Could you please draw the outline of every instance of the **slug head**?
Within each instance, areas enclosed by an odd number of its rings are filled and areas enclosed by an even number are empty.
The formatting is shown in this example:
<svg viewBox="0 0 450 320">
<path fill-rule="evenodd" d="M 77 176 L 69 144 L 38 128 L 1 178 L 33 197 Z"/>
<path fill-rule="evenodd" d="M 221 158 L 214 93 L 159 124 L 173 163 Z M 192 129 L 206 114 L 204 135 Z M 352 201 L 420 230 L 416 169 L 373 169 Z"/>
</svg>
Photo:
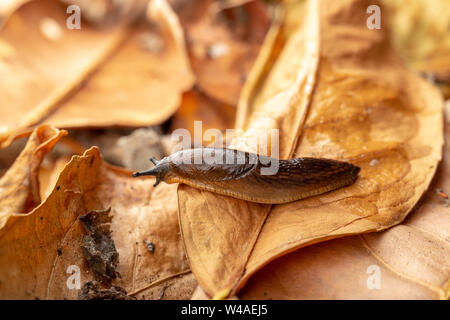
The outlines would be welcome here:
<svg viewBox="0 0 450 320">
<path fill-rule="evenodd" d="M 167 159 L 168 158 L 163 158 L 162 160 L 158 161 L 153 157 L 151 157 L 150 160 L 155 166 L 149 170 L 141 172 L 135 172 L 133 173 L 133 177 L 146 176 L 154 176 L 156 177 L 156 181 L 154 185 L 153 186 L 155 187 L 163 180 L 165 175 L 168 173 L 169 169 L 169 165 Z"/>
</svg>

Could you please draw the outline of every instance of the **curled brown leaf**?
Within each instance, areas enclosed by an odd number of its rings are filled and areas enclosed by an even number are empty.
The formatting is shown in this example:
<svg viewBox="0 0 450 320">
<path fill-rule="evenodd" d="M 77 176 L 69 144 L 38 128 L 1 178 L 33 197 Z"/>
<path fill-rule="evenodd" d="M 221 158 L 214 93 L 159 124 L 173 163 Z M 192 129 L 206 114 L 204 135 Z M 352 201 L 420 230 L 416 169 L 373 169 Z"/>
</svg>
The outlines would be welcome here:
<svg viewBox="0 0 450 320">
<path fill-rule="evenodd" d="M 61 172 L 53 190 L 45 200 L 27 214 L 23 214 L 22 208 L 27 202 L 28 194 L 34 192 L 39 196 L 39 188 L 12 180 L 10 187 L 14 196 L 0 198 L 3 209 L 3 227 L 0 232 L 0 297 L 12 299 L 64 299 L 78 299 L 78 291 L 70 276 L 74 271 L 79 272 L 81 285 L 94 279 L 92 270 L 87 262 L 82 248 L 85 232 L 79 217 L 93 211 L 110 215 L 111 219 L 110 226 L 111 236 L 118 254 L 117 272 L 122 276 L 113 280 L 112 285 L 122 287 L 130 296 L 158 299 L 162 287 L 167 287 L 164 294 L 165 299 L 188 298 L 197 284 L 191 274 L 178 227 L 175 185 L 165 185 L 153 189 L 154 179 L 133 179 L 129 171 L 113 167 L 104 163 L 97 148 L 93 147 L 80 156 L 74 156 Z M 35 130 L 25 150 L 29 153 L 38 154 L 49 148 L 62 133 L 51 127 L 42 127 Z M 30 167 L 36 167 L 25 176 L 29 179 L 36 179 L 40 158 L 23 157 L 19 166 L 23 171 Z M 34 140 L 44 129 L 53 134 L 45 140 L 46 144 L 37 144 Z M 1 180 L 5 181 L 18 170 L 13 166 Z M 149 252 L 145 241 L 151 241 L 155 247 L 154 253 Z M 6 205 L 14 199 L 14 206 Z"/>
</svg>

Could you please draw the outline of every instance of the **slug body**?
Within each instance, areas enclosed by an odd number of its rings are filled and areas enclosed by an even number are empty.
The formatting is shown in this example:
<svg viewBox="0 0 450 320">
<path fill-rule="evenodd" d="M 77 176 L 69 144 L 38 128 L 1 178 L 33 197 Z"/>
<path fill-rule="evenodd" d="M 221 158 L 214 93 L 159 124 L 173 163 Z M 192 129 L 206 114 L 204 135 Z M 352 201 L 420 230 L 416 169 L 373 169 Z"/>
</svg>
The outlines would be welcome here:
<svg viewBox="0 0 450 320">
<path fill-rule="evenodd" d="M 133 176 L 151 175 L 156 177 L 155 186 L 162 181 L 169 183 L 183 183 L 193 187 L 253 202 L 270 204 L 285 203 L 317 195 L 352 184 L 357 178 L 360 168 L 350 163 L 328 159 L 312 158 L 299 158 L 287 160 L 280 160 L 264 156 L 232 149 L 220 148 L 197 148 L 177 152 L 159 161 L 153 158 L 149 159 L 156 165 L 151 169 L 144 172 L 135 172 Z"/>
</svg>

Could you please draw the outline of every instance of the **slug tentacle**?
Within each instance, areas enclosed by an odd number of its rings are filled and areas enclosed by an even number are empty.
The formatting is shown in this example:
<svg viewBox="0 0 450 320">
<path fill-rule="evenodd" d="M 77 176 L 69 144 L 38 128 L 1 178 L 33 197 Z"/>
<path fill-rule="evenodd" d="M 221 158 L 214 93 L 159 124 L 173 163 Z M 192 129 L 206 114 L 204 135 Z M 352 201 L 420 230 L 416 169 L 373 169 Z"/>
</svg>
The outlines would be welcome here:
<svg viewBox="0 0 450 320">
<path fill-rule="evenodd" d="M 151 175 L 156 177 L 155 187 L 162 181 L 169 183 L 183 183 L 201 189 L 249 201 L 261 203 L 285 203 L 317 195 L 352 184 L 357 178 L 360 168 L 350 163 L 328 159 L 312 158 L 301 158 L 286 160 L 281 160 L 237 150 L 223 148 L 199 148 L 180 151 L 158 161 L 154 158 L 149 158 L 156 166 L 147 171 L 133 174 L 135 176 Z M 276 169 L 270 174 L 263 170 L 268 168 Z"/>
<path fill-rule="evenodd" d="M 154 176 L 156 177 L 158 173 L 158 169 L 156 169 L 156 167 L 153 168 L 147 171 L 141 172 L 135 172 L 133 173 L 133 177 L 146 176 Z"/>
<path fill-rule="evenodd" d="M 156 177 L 156 181 L 153 185 L 153 187 L 155 187 L 163 180 L 159 179 L 159 177 Z"/>
<path fill-rule="evenodd" d="M 158 160 L 156 160 L 152 155 L 152 158 L 151 156 L 149 160 L 156 166 L 158 164 Z"/>
</svg>

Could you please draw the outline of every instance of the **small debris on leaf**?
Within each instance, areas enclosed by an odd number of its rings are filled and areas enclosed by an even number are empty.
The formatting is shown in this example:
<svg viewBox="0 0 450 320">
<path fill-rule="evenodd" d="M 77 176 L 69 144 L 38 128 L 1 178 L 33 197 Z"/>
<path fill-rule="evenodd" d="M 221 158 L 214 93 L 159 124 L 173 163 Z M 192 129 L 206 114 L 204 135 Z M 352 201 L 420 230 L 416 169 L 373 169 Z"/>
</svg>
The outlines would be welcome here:
<svg viewBox="0 0 450 320">
<path fill-rule="evenodd" d="M 169 287 L 167 286 L 163 286 L 161 290 L 157 299 L 157 300 L 161 300 L 163 297 L 167 288 Z"/>
<path fill-rule="evenodd" d="M 160 36 L 152 32 L 147 32 L 140 34 L 138 38 L 139 43 L 144 50 L 154 53 L 161 53 L 164 51 L 165 47 L 164 43 Z"/>
<path fill-rule="evenodd" d="M 135 300 L 135 298 L 127 295 L 126 290 L 119 286 L 113 286 L 106 289 L 101 287 L 99 283 L 95 281 L 89 281 L 84 284 L 80 291 L 79 296 L 79 300 Z"/>
<path fill-rule="evenodd" d="M 81 245 L 85 257 L 91 269 L 93 270 L 97 280 L 108 283 L 111 280 L 121 275 L 116 270 L 119 259 L 119 255 L 116 249 L 114 242 L 111 238 L 110 229 L 111 218 L 109 214 L 110 208 L 104 211 L 93 211 L 80 217 L 80 219 L 88 234 L 83 237 L 83 244 Z"/>
<path fill-rule="evenodd" d="M 438 189 L 435 191 L 439 194 L 438 195 L 445 199 L 448 199 L 448 195 L 445 193 L 444 193 L 442 189 Z"/>
<path fill-rule="evenodd" d="M 148 250 L 152 253 L 154 253 L 155 249 L 155 244 L 146 240 L 144 240 L 144 242 Z"/>
<path fill-rule="evenodd" d="M 213 59 L 221 58 L 229 53 L 229 48 L 226 44 L 222 43 L 216 43 L 218 44 L 211 45 L 207 50 L 207 54 L 208 58 Z"/>
<path fill-rule="evenodd" d="M 40 30 L 43 36 L 49 40 L 53 41 L 57 41 L 60 40 L 63 34 L 62 29 L 58 23 L 58 22 L 51 18 L 45 17 L 47 18 L 42 19 L 41 23 L 40 24 Z"/>
</svg>

